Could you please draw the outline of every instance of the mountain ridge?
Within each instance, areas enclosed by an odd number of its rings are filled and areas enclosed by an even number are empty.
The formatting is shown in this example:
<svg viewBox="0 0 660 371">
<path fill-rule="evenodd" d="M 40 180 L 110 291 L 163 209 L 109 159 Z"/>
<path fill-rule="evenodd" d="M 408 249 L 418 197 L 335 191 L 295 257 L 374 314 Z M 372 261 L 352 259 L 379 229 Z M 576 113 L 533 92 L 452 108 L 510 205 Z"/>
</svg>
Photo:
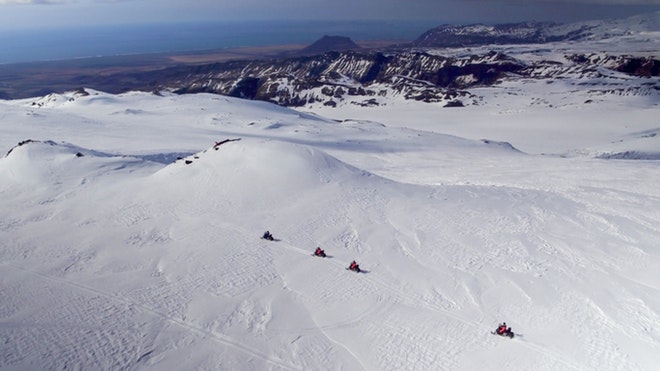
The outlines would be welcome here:
<svg viewBox="0 0 660 371">
<path fill-rule="evenodd" d="M 544 22 L 537 22 L 533 21 L 490 25 L 481 24 L 459 25 L 443 25 L 429 30 L 425 32 L 411 43 L 416 47 L 434 47 L 438 48 L 453 47 L 463 47 L 483 45 L 520 44 L 530 44 L 569 41 L 601 40 L 613 37 L 622 37 L 635 33 L 660 31 L 660 11 L 621 19 L 597 21 L 586 21 L 570 23 Z"/>
</svg>

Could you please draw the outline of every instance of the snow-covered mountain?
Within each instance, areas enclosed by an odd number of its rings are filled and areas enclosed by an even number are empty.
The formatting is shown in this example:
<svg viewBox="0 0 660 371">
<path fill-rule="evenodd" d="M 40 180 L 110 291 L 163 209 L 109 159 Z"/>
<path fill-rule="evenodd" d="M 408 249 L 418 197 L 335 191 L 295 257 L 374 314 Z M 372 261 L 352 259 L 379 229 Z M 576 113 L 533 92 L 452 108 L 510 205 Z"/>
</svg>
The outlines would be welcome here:
<svg viewBox="0 0 660 371">
<path fill-rule="evenodd" d="M 594 87 L 594 96 L 606 92 L 625 90 L 627 94 L 647 95 L 660 93 L 660 61 L 655 57 L 603 52 L 566 50 L 562 55 L 561 51 L 536 45 L 532 47 L 490 47 L 477 50 L 470 49 L 452 50 L 401 51 L 393 53 L 367 52 L 337 52 L 311 57 L 273 61 L 231 62 L 221 65 L 196 66 L 193 73 L 154 73 L 164 76 L 160 89 L 174 91 L 180 94 L 200 92 L 207 92 L 250 99 L 269 101 L 285 106 L 297 107 L 325 105 L 334 107 L 339 105 L 380 106 L 397 99 L 414 100 L 452 105 L 489 104 L 473 89 L 486 86 L 496 86 L 510 81 L 521 80 L 546 84 L 560 76 L 572 85 L 591 84 L 598 80 Z"/>
<path fill-rule="evenodd" d="M 552 84 L 515 80 L 478 90 L 490 103 L 453 110 L 414 100 L 394 100 L 378 108 L 350 105 L 294 110 L 268 103 L 207 94 L 131 93 L 114 95 L 88 89 L 21 100 L 0 101 L 0 178 L 0 339 L 0 368 L 11 370 L 37 369 L 426 370 L 654 370 L 660 361 L 660 275 L 660 240 L 659 103 L 657 95 L 606 95 L 584 105 L 592 87 L 556 77 Z M 518 334 L 513 340 L 489 334 L 503 320 Z M 344 269 L 355 259 L 367 273 L 357 274 Z M 310 256 L 320 245 L 332 258 Z M 279 242 L 259 239 L 269 229 Z"/>
<path fill-rule="evenodd" d="M 493 44 L 533 44 L 553 42 L 600 40 L 623 37 L 640 34 L 651 34 L 660 32 L 660 11 L 621 19 L 586 21 L 566 24 L 543 22 L 526 22 L 507 24 L 486 25 L 482 24 L 462 25 L 443 25 L 427 31 L 418 37 L 412 44 L 418 47 L 456 47 L 479 46 Z"/>
<path fill-rule="evenodd" d="M 158 89 L 183 93 L 206 92 L 271 102 L 290 107 L 306 107 L 354 105 L 361 106 L 381 106 L 400 99 L 438 103 L 451 107 L 490 103 L 476 90 L 485 86 L 495 86 L 521 80 L 548 85 L 559 78 L 574 86 L 593 84 L 592 95 L 583 101 L 598 99 L 604 94 L 658 95 L 660 91 L 660 61 L 656 52 L 660 47 L 659 13 L 620 20 L 585 22 L 567 25 L 529 23 L 493 26 L 444 26 L 430 31 L 411 46 L 401 46 L 384 50 L 359 50 L 323 53 L 301 57 L 219 63 L 201 66 L 172 68 L 145 74 L 141 73 L 132 80 L 148 82 L 148 86 L 136 86 L 152 91 L 154 87 L 153 81 L 158 81 Z"/>
</svg>

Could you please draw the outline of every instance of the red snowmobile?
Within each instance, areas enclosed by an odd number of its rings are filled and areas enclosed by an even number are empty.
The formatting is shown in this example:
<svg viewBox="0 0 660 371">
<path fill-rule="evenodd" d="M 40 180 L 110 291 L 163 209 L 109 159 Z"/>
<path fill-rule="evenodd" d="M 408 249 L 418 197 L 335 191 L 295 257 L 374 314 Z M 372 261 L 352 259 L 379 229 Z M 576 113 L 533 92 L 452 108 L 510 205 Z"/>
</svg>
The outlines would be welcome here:
<svg viewBox="0 0 660 371">
<path fill-rule="evenodd" d="M 498 327 L 492 334 L 503 336 L 508 336 L 506 337 L 512 338 L 516 335 L 514 333 L 511 329 L 511 327 L 507 327 L 506 323 L 504 321 L 504 323 L 498 326 Z"/>
<path fill-rule="evenodd" d="M 352 261 L 350 265 L 347 269 L 355 272 L 360 273 L 361 271 L 360 267 L 359 266 L 356 262 L 357 261 Z"/>
</svg>

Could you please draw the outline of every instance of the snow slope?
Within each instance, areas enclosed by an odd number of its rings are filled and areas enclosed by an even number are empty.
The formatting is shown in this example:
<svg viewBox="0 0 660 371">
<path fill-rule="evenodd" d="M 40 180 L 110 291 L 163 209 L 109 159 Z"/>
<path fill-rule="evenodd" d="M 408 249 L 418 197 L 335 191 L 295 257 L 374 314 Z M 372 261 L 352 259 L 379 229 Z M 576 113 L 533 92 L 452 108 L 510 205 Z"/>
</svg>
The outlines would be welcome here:
<svg viewBox="0 0 660 371">
<path fill-rule="evenodd" d="M 0 146 L 12 151 L 0 160 L 0 334 L 0 369 L 79 369 L 374 370 L 654 370 L 660 361 L 660 229 L 660 173 L 658 166 L 658 102 L 638 97 L 583 106 L 569 104 L 553 108 L 526 104 L 530 85 L 517 85 L 520 95 L 492 96 L 492 104 L 451 111 L 420 103 L 393 102 L 388 107 L 301 112 L 266 104 L 210 95 L 163 96 L 141 93 L 114 95 L 93 91 L 87 96 L 75 93 L 18 101 L 0 101 Z M 500 321 L 506 321 L 519 336 L 511 340 L 490 335 Z M 344 269 L 354 258 L 367 273 L 357 274 Z M 332 258 L 310 257 L 315 246 L 322 246 Z M 615 155 L 635 152 L 641 160 L 619 160 Z M 258 238 L 268 228 L 279 241 L 271 242 Z"/>
</svg>

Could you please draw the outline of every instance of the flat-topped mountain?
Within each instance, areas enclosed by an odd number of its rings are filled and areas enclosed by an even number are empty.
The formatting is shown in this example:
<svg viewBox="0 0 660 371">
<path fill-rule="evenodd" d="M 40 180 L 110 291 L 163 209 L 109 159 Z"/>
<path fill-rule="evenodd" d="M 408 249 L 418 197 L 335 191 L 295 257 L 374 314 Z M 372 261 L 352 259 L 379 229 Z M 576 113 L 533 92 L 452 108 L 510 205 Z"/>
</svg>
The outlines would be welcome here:
<svg viewBox="0 0 660 371">
<path fill-rule="evenodd" d="M 339 52 L 362 49 L 348 37 L 340 36 L 333 36 L 325 35 L 320 39 L 300 51 L 300 54 L 306 55 L 321 54 L 332 51 Z"/>
</svg>

